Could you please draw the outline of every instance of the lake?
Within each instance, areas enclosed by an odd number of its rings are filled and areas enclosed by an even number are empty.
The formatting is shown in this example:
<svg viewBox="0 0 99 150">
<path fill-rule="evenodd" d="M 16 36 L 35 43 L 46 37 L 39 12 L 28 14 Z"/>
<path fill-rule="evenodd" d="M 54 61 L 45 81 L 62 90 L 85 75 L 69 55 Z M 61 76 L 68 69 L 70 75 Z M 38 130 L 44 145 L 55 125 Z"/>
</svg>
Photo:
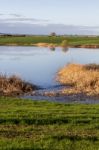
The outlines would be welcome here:
<svg viewBox="0 0 99 150">
<path fill-rule="evenodd" d="M 14 74 L 19 76 L 23 79 L 30 82 L 45 88 L 48 88 L 56 86 L 59 83 L 56 83 L 55 78 L 57 71 L 64 66 L 69 63 L 78 63 L 82 64 L 95 63 L 99 64 L 99 49 L 92 49 L 76 48 L 72 48 L 66 49 L 58 48 L 54 49 L 38 47 L 32 47 L 16 46 L 18 47 L 12 46 L 0 46 L 0 70 L 1 74 L 5 74 L 9 76 L 10 75 L 14 75 Z"/>
</svg>

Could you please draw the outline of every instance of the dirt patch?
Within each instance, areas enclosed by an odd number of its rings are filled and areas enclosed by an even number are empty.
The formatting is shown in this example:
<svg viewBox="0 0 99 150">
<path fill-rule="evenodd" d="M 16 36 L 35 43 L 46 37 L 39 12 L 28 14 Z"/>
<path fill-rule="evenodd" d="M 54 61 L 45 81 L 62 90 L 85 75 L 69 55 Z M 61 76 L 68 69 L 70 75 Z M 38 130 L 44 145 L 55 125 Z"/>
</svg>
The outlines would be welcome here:
<svg viewBox="0 0 99 150">
<path fill-rule="evenodd" d="M 57 44 L 49 43 L 36 43 L 38 44 L 33 44 L 33 46 L 44 47 L 54 48 L 58 45 Z"/>
<path fill-rule="evenodd" d="M 33 45 L 36 45 L 34 46 L 43 47 L 48 47 L 50 45 L 47 43 L 38 43 Z"/>
</svg>

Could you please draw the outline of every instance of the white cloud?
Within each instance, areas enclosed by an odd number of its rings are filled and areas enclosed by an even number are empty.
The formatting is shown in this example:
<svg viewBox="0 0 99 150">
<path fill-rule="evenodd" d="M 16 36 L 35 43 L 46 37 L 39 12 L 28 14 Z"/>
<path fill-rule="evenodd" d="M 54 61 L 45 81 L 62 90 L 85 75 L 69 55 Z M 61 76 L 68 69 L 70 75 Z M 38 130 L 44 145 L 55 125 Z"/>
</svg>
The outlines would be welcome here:
<svg viewBox="0 0 99 150">
<path fill-rule="evenodd" d="M 99 28 L 98 26 L 94 27 L 88 26 L 78 26 L 72 25 L 58 24 L 58 23 L 56 24 L 52 23 L 51 25 L 50 20 L 34 18 L 29 18 L 19 14 L 5 14 L 1 13 L 0 16 L 0 32 L 7 33 L 11 33 L 15 34 L 13 33 L 26 34 L 50 34 L 52 32 L 56 32 L 58 34 L 73 34 L 90 35 L 95 35 L 95 34 L 99 35 Z"/>
<path fill-rule="evenodd" d="M 24 16 L 20 14 L 10 13 L 11 14 L 7 14 L 12 17 L 16 17 L 21 18 L 19 17 L 24 17 Z"/>
<path fill-rule="evenodd" d="M 18 23 L 16 22 L 21 23 L 33 23 L 31 24 L 35 23 L 33 24 L 38 23 L 42 23 L 46 24 L 46 23 L 50 21 L 46 19 L 38 19 L 40 18 L 36 19 L 38 18 L 27 17 L 23 15 L 17 14 L 16 13 L 14 14 L 15 13 L 5 14 L 1 13 L 0 16 L 0 23 Z"/>
</svg>

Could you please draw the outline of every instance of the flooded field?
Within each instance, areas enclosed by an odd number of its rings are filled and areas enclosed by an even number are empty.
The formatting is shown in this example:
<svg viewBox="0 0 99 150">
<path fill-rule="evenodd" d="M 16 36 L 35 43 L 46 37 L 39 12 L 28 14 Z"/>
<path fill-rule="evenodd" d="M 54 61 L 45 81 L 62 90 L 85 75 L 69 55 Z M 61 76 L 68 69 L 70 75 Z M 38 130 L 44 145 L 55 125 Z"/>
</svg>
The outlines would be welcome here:
<svg viewBox="0 0 99 150">
<path fill-rule="evenodd" d="M 93 63 L 99 64 L 99 50 L 97 49 L 88 49 L 72 48 L 66 49 L 58 48 L 54 49 L 38 47 L 25 47 L 5 46 L 1 46 L 0 49 L 0 70 L 1 74 L 12 75 L 17 75 L 21 77 L 23 79 L 44 88 L 49 88 L 54 87 L 59 83 L 56 83 L 55 78 L 56 74 L 59 69 L 63 67 L 67 64 L 72 63 L 86 64 Z"/>
<path fill-rule="evenodd" d="M 36 93 L 31 95 L 27 95 L 23 98 L 31 98 L 34 100 L 47 100 L 69 102 L 69 101 L 73 102 L 78 101 L 81 99 L 81 95 L 76 95 L 75 99 L 71 95 L 70 97 L 62 96 L 54 96 L 54 92 L 59 93 L 64 86 L 60 85 L 56 80 L 56 75 L 59 70 L 65 66 L 69 64 L 93 64 L 91 63 L 99 64 L 99 49 L 93 49 L 77 48 L 73 48 L 63 49 L 59 47 L 50 49 L 51 48 L 37 47 L 21 46 L 1 46 L 0 49 L 0 70 L 1 74 L 8 76 L 15 75 L 19 76 L 22 79 L 26 81 L 41 87 L 41 89 L 36 91 Z M 84 102 L 89 103 L 94 103 L 93 99 L 92 99 L 88 98 L 84 98 Z M 47 94 L 45 97 L 45 93 L 48 93 L 48 97 Z M 49 96 L 53 95 L 52 97 Z"/>
</svg>

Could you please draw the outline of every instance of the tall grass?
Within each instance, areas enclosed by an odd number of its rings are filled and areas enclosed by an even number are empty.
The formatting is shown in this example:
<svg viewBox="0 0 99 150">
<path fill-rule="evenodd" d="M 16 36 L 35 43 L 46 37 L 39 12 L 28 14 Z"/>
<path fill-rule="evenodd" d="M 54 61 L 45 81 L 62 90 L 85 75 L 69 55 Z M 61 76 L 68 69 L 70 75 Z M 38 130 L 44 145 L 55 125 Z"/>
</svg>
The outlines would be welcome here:
<svg viewBox="0 0 99 150">
<path fill-rule="evenodd" d="M 99 97 L 99 65 L 93 64 L 85 65 L 73 64 L 69 64 L 69 65 L 59 71 L 57 80 L 62 84 L 70 85 L 73 87 L 69 89 L 65 89 L 64 92 L 64 93 L 67 92 L 81 93 L 86 93 L 88 95 L 98 95 Z"/>
<path fill-rule="evenodd" d="M 36 89 L 38 88 L 36 86 L 24 81 L 19 77 L 14 75 L 10 77 L 4 76 L 5 75 L 0 75 L 0 95 L 17 95 L 26 93 L 31 92 Z"/>
</svg>

